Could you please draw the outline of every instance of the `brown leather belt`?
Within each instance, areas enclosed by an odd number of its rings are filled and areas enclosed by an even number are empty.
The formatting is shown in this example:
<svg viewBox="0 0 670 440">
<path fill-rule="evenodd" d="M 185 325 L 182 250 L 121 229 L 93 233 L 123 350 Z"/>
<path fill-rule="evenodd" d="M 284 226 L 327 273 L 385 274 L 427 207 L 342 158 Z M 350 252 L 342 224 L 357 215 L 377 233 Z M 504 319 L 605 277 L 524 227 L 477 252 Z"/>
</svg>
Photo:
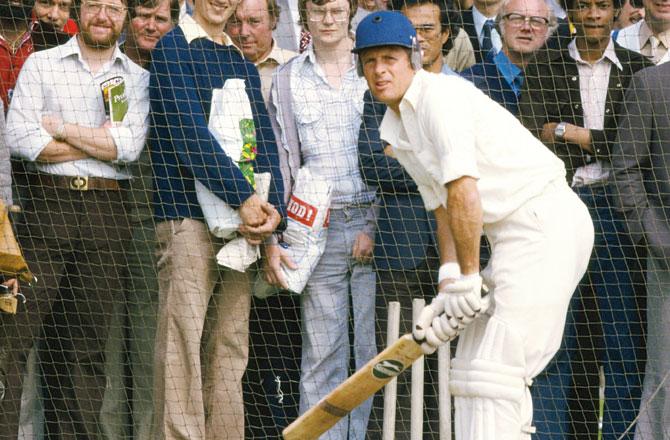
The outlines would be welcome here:
<svg viewBox="0 0 670 440">
<path fill-rule="evenodd" d="M 34 175 L 39 185 L 78 191 L 101 190 L 118 191 L 122 189 L 122 185 L 118 180 L 96 177 L 74 176 L 63 176 L 40 173 Z"/>
</svg>

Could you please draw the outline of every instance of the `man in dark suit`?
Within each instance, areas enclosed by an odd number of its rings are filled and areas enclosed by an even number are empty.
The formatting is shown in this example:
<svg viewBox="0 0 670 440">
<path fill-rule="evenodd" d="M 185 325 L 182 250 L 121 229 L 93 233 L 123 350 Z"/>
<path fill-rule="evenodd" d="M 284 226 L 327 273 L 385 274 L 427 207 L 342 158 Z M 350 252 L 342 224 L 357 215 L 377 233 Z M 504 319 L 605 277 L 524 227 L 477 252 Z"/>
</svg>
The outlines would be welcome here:
<svg viewBox="0 0 670 440">
<path fill-rule="evenodd" d="M 568 420 L 573 419 L 574 438 L 593 438 L 597 429 L 598 369 L 603 365 L 607 381 L 603 435 L 614 438 L 622 434 L 636 416 L 641 389 L 641 376 L 637 363 L 642 353 L 642 329 L 634 280 L 640 274 L 634 243 L 625 231 L 621 217 L 612 211 L 612 189 L 609 183 L 609 156 L 616 134 L 616 117 L 620 112 L 624 91 L 635 72 L 650 64 L 641 56 L 622 48 L 612 41 L 610 35 L 614 19 L 622 3 L 618 0 L 567 0 L 565 6 L 577 36 L 563 49 L 547 53 L 547 59 L 526 66 L 526 79 L 519 106 L 520 120 L 565 162 L 568 180 L 574 190 L 589 208 L 596 230 L 595 249 L 587 274 L 574 298 L 568 320 L 564 345 L 547 371 L 535 379 L 533 390 L 538 438 L 565 438 L 568 434 Z"/>
<path fill-rule="evenodd" d="M 474 0 L 472 7 L 462 12 L 462 27 L 467 33 L 470 38 L 471 43 L 475 53 L 476 63 L 480 63 L 485 59 L 487 54 L 492 50 L 496 53 L 501 49 L 502 45 L 500 34 L 495 27 L 495 19 L 503 2 L 502 0 Z"/>
<path fill-rule="evenodd" d="M 504 2 L 502 7 L 496 19 L 496 24 L 502 35 L 502 50 L 496 54 L 489 52 L 483 62 L 476 64 L 460 73 L 463 77 L 471 81 L 481 90 L 486 93 L 495 101 L 502 105 L 514 115 L 518 115 L 518 102 L 524 79 L 523 69 L 539 49 L 546 43 L 547 39 L 555 29 L 557 25 L 556 17 L 553 11 L 544 0 L 509 0 Z"/>
<path fill-rule="evenodd" d="M 480 63 L 486 60 L 488 53 L 492 51 L 496 54 L 500 51 L 503 45 L 500 30 L 496 25 L 496 16 L 502 7 L 507 4 L 511 0 L 475 0 L 472 7 L 461 12 L 462 27 L 467 33 L 475 53 L 476 63 Z M 571 35 L 570 28 L 567 19 L 558 19 L 556 31 L 547 42 L 547 46 L 551 51 L 555 51 L 565 46 L 570 39 Z"/>
<path fill-rule="evenodd" d="M 361 174 L 368 185 L 377 189 L 377 202 L 379 206 L 375 244 L 374 259 L 378 282 L 376 315 L 377 337 L 380 347 L 385 346 L 388 309 L 388 302 L 397 301 L 401 303 L 400 334 L 411 332 L 413 298 L 430 298 L 435 295 L 439 258 L 433 234 L 435 230 L 434 217 L 426 211 L 416 184 L 398 161 L 390 155 L 391 147 L 380 140 L 378 128 L 387 106 L 373 99 L 368 91 L 365 95 L 365 104 L 359 139 L 359 159 Z M 397 405 L 399 412 L 396 418 L 396 439 L 409 438 L 410 394 L 409 376 L 399 376 Z M 438 432 L 437 400 L 435 394 L 436 387 L 427 386 L 425 393 L 427 410 L 425 432 Z M 381 432 L 382 412 L 381 398 L 374 401 L 370 432 Z M 436 359 L 429 359 L 428 373 L 435 371 Z M 425 384 L 437 384 L 437 374 L 434 380 L 426 380 Z"/>
<path fill-rule="evenodd" d="M 635 440 L 669 439 L 668 422 L 670 418 L 670 382 L 666 377 L 670 368 L 669 334 L 670 298 L 667 291 L 670 280 L 670 224 L 668 212 L 670 208 L 670 168 L 667 160 L 670 143 L 670 117 L 668 111 L 670 92 L 667 86 L 670 80 L 670 62 L 656 67 L 644 70 L 635 75 L 626 93 L 620 118 L 617 138 L 612 147 L 611 158 L 616 207 L 624 216 L 627 228 L 634 241 L 645 240 L 649 251 L 646 271 L 647 293 L 647 361 L 644 380 L 640 418 L 636 424 Z"/>
</svg>

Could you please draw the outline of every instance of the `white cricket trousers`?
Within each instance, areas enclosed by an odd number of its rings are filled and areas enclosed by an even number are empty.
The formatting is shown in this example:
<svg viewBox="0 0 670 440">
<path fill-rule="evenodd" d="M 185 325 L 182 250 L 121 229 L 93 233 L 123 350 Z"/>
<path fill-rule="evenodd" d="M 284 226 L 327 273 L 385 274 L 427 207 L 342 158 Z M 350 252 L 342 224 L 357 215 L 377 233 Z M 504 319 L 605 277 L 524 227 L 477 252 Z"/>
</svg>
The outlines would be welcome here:
<svg viewBox="0 0 670 440">
<path fill-rule="evenodd" d="M 560 346 L 570 299 L 587 268 L 593 246 L 594 230 L 587 208 L 563 180 L 549 184 L 541 195 L 532 199 L 501 221 L 483 226 L 493 250 L 490 261 L 482 275 L 492 294 L 493 305 L 489 312 L 466 328 L 459 338 L 456 355 L 452 362 L 450 389 L 455 398 L 455 427 L 457 440 L 528 440 L 532 431 L 532 402 L 529 390 L 533 378 L 545 368 Z"/>
</svg>

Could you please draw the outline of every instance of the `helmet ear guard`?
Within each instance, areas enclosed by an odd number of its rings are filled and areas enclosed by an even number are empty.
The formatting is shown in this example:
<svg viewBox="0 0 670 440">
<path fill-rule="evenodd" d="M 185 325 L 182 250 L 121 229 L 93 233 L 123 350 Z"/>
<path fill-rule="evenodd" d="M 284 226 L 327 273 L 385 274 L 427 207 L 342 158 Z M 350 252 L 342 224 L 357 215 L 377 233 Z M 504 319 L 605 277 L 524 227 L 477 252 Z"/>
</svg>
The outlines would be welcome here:
<svg viewBox="0 0 670 440">
<path fill-rule="evenodd" d="M 422 69 L 422 54 L 420 46 L 417 38 L 413 36 L 412 39 L 412 47 L 410 50 L 410 61 L 412 68 L 416 71 Z M 360 53 L 356 54 L 356 65 L 357 73 L 359 77 L 363 77 L 364 73 Z"/>
<path fill-rule="evenodd" d="M 423 65 L 422 60 L 422 52 L 417 38 L 414 35 L 412 38 L 412 46 L 410 60 L 413 68 L 416 72 L 421 69 Z"/>
</svg>

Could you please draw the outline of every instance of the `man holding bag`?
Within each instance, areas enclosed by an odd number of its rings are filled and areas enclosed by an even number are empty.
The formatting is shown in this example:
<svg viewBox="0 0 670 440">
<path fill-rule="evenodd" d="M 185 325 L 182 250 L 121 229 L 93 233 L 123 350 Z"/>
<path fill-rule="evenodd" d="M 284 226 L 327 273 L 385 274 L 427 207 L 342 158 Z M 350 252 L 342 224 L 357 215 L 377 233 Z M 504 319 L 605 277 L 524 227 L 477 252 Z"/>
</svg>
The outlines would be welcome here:
<svg viewBox="0 0 670 440">
<path fill-rule="evenodd" d="M 152 119 L 150 144 L 156 192 L 154 202 L 158 248 L 159 310 L 156 352 L 154 438 L 177 439 L 244 439 L 244 410 L 241 382 L 248 358 L 248 324 L 251 285 L 249 271 L 241 272 L 218 267 L 214 256 L 226 241 L 211 234 L 203 212 L 204 208 L 196 195 L 196 182 L 238 212 L 241 222 L 238 232 L 251 244 L 260 244 L 278 227 L 283 213 L 282 187 L 274 138 L 263 102 L 257 70 L 238 53 L 223 30 L 237 3 L 221 7 L 205 0 L 196 0 L 193 17 L 184 17 L 179 26 L 160 41 L 153 53 L 150 88 Z M 222 133 L 210 124 L 225 117 L 214 110 L 222 103 L 236 107 L 228 113 L 240 116 L 234 129 Z M 273 176 L 269 193 L 270 203 L 261 201 L 254 189 L 254 173 L 268 172 Z M 239 140 L 235 154 L 222 145 L 222 136 Z M 219 98 L 235 95 L 234 101 Z"/>
</svg>

